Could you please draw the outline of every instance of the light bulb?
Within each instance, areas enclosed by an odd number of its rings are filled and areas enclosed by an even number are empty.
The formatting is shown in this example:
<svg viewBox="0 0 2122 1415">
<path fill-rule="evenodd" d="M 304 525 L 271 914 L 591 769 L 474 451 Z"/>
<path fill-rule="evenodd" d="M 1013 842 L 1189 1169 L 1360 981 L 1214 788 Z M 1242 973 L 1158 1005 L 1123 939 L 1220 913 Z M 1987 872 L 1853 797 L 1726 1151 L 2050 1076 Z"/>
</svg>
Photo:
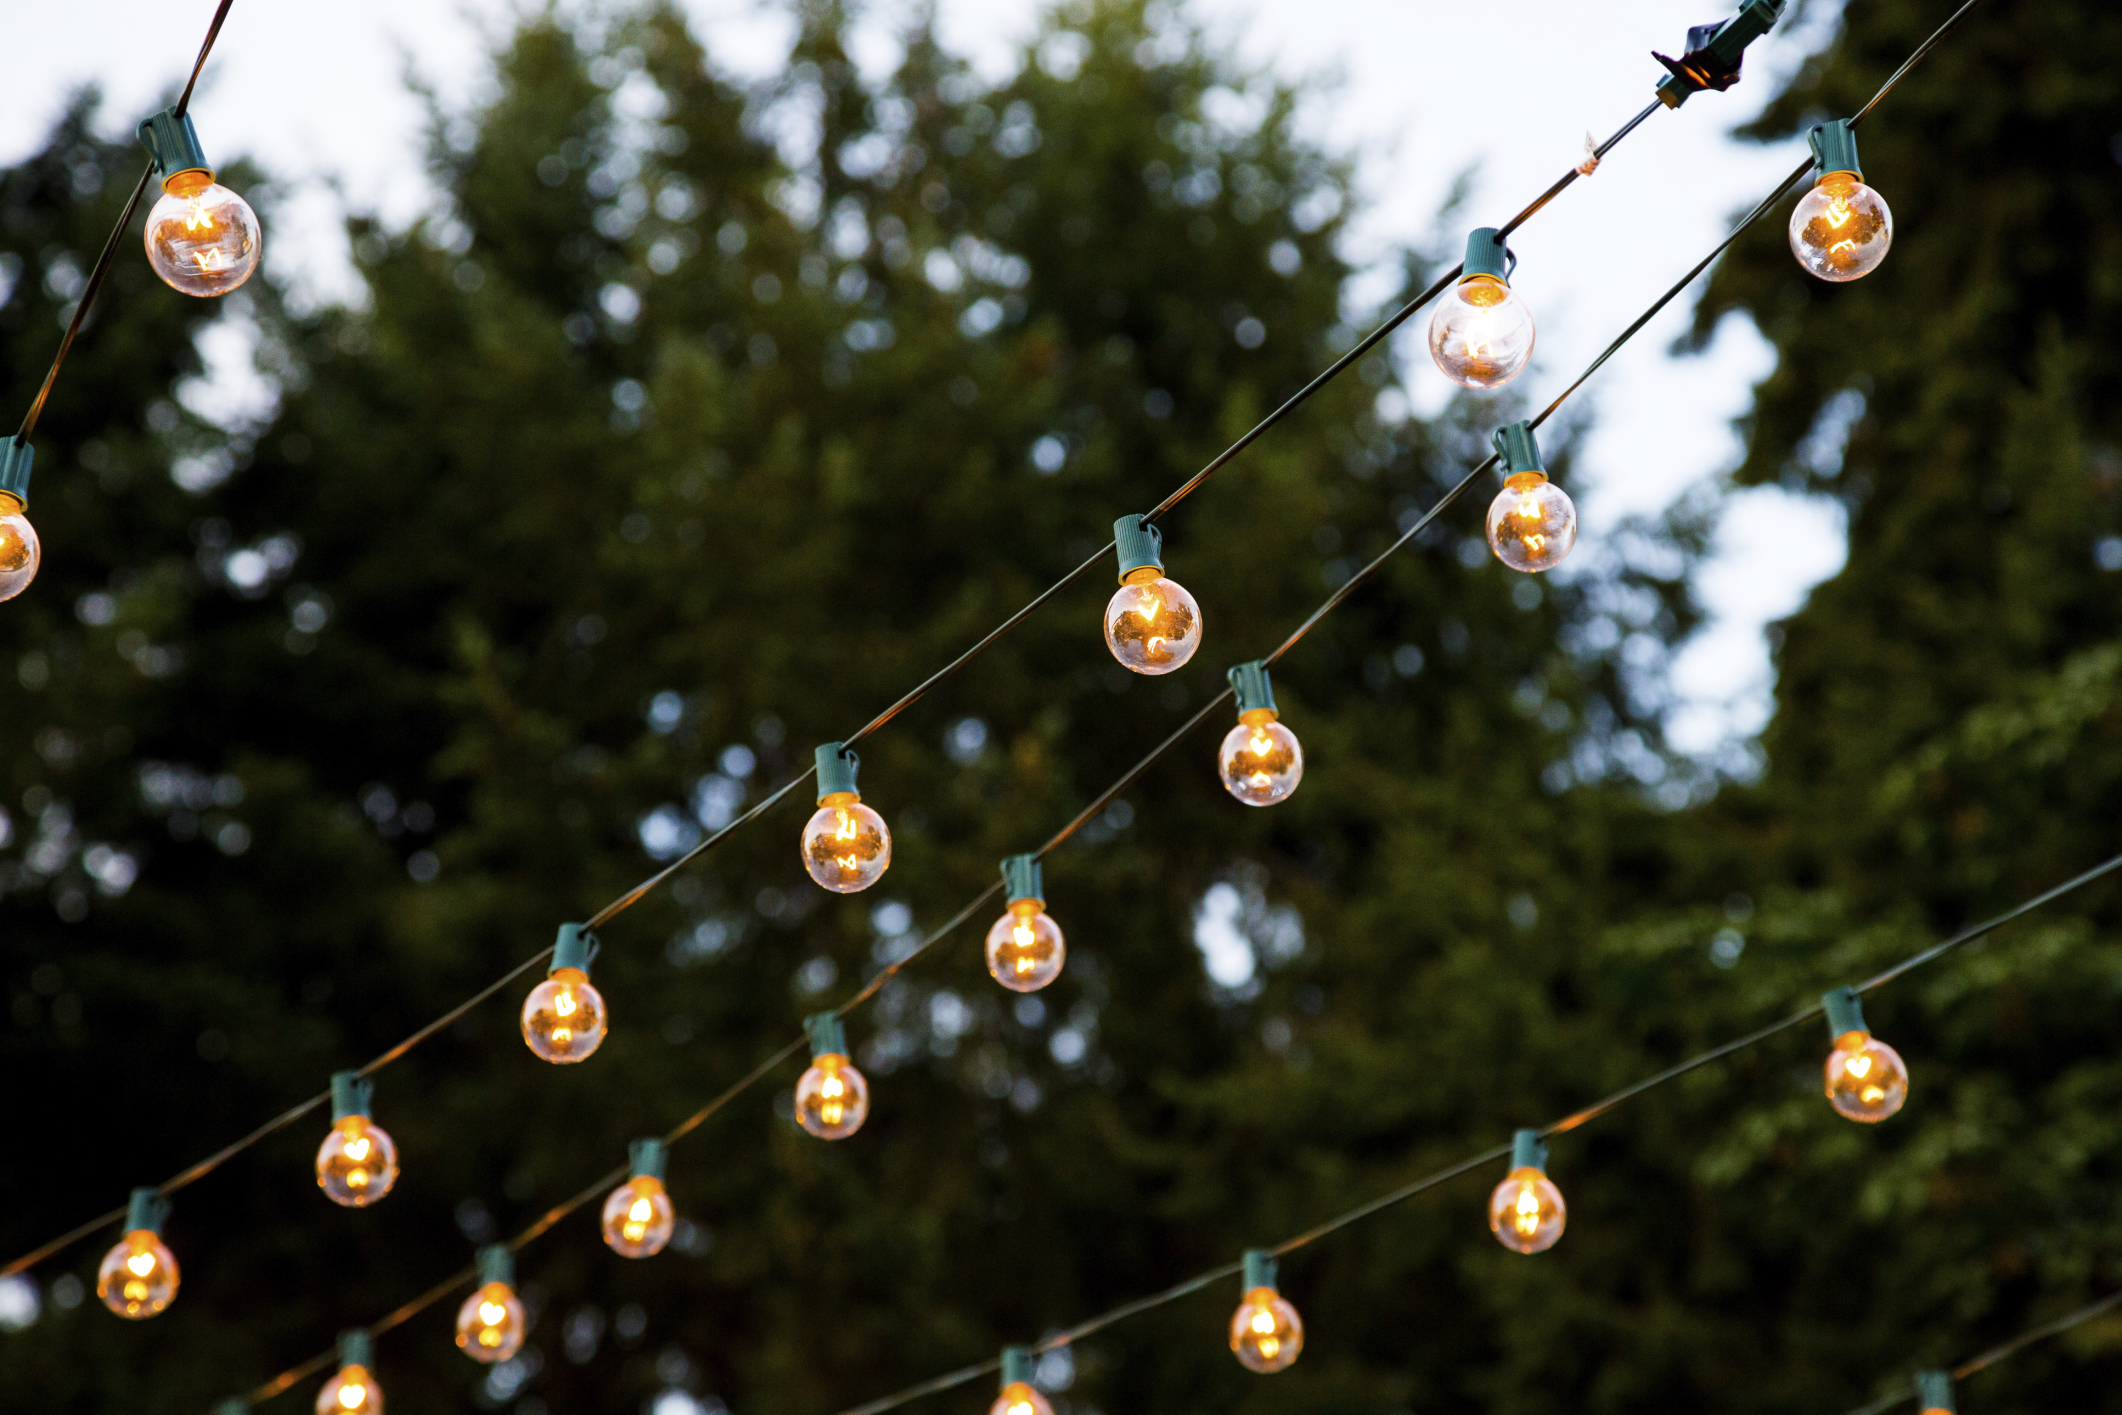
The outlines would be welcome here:
<svg viewBox="0 0 2122 1415">
<path fill-rule="evenodd" d="M 1467 277 L 1440 298 L 1429 329 L 1430 350 L 1437 367 L 1454 382 L 1471 389 L 1489 390 L 1506 385 L 1526 367 L 1534 347 L 1536 333 L 1533 318 L 1523 299 L 1499 276 L 1477 275 Z"/>
<path fill-rule="evenodd" d="M 364 1207 L 388 1195 L 399 1173 L 394 1141 L 384 1129 L 362 1114 L 351 1114 L 337 1120 L 317 1151 L 315 1170 L 319 1186 L 333 1202 L 348 1207 Z"/>
<path fill-rule="evenodd" d="M 1511 1171 L 1492 1193 L 1489 1210 L 1491 1228 L 1498 1240 L 1511 1250 L 1529 1255 L 1549 1249 L 1562 1235 L 1566 1221 L 1566 1205 L 1558 1188 L 1545 1174 L 1547 1148 L 1535 1130 L 1521 1129 L 1514 1136 Z"/>
<path fill-rule="evenodd" d="M 1304 1341 L 1303 1322 L 1294 1308 L 1271 1284 L 1250 1288 L 1230 1320 L 1230 1347 L 1245 1367 L 1259 1373 L 1274 1373 L 1289 1367 L 1301 1353 Z"/>
<path fill-rule="evenodd" d="M 879 813 L 862 803 L 856 792 L 835 792 L 821 798 L 819 806 L 802 834 L 802 853 L 806 870 L 820 886 L 837 893 L 855 893 L 872 886 L 890 865 L 892 844 L 889 830 Z"/>
<path fill-rule="evenodd" d="M 1066 943 L 1061 929 L 1043 909 L 1040 899 L 1014 899 L 1006 913 L 993 924 L 986 937 L 985 952 L 988 969 L 995 980 L 1013 991 L 1027 993 L 1042 989 L 1060 975 L 1066 960 Z"/>
<path fill-rule="evenodd" d="M 525 1309 L 508 1282 L 487 1280 L 461 1305 L 456 1322 L 456 1343 L 473 1359 L 485 1364 L 494 1364 L 511 1358 L 523 1345 L 527 1327 Z"/>
<path fill-rule="evenodd" d="M 21 498 L 0 491 L 0 603 L 25 591 L 35 577 L 41 564 L 41 544 Z"/>
<path fill-rule="evenodd" d="M 1797 204 L 1789 224 L 1789 241 L 1794 256 L 1809 273 L 1824 280 L 1840 283 L 1859 279 L 1880 265 L 1890 248 L 1893 236 L 1892 214 L 1884 200 L 1852 171 L 1827 172 Z"/>
<path fill-rule="evenodd" d="M 1173 672 L 1189 661 L 1201 641 L 1200 609 L 1189 592 L 1155 568 L 1146 567 L 1133 571 L 1110 600 L 1105 612 L 1104 633 L 1110 650 L 1118 662 L 1135 673 L 1152 676 Z"/>
<path fill-rule="evenodd" d="M 1825 1065 L 1825 1093 L 1838 1114 L 1855 1121 L 1874 1124 L 1895 1114 L 1905 1102 L 1908 1086 L 1907 1068 L 1894 1049 L 1862 1030 L 1851 1030 L 1839 1035 Z"/>
<path fill-rule="evenodd" d="M 1567 556 L 1577 537 L 1577 518 L 1572 499 L 1538 470 L 1513 473 L 1491 505 L 1487 520 L 1487 537 L 1496 556 L 1512 569 L 1530 573 L 1548 570 Z"/>
<path fill-rule="evenodd" d="M 581 968 L 558 967 L 527 996 L 521 1012 L 521 1029 L 528 1047 L 541 1058 L 558 1065 L 583 1061 L 597 1049 L 607 1033 L 606 1003 Z"/>
<path fill-rule="evenodd" d="M 991 1406 L 989 1415 L 1053 1415 L 1053 1408 L 1046 1398 L 1028 1382 L 1016 1381 L 1005 1385 Z"/>
<path fill-rule="evenodd" d="M 1218 753 L 1219 774 L 1226 789 L 1236 799 L 1250 806 L 1270 806 L 1290 796 L 1301 781 L 1303 770 L 1303 751 L 1295 734 L 1277 720 L 1273 709 L 1257 708 L 1241 714 L 1240 721 L 1224 738 Z"/>
<path fill-rule="evenodd" d="M 631 1258 L 647 1258 L 661 1251 L 669 1241 L 675 1228 L 675 1208 L 661 1180 L 653 1174 L 636 1174 L 609 1195 L 602 1210 L 602 1230 L 607 1245 L 620 1255 Z"/>
<path fill-rule="evenodd" d="M 315 1415 L 383 1415 L 384 1401 L 380 1388 L 372 1374 L 362 1364 L 345 1364 L 320 1390 L 314 1407 Z"/>
<path fill-rule="evenodd" d="M 798 1081 L 795 1093 L 795 1116 L 804 1129 L 821 1139 L 836 1140 L 855 1134 L 866 1118 L 869 1105 L 867 1080 L 843 1053 L 829 1052 L 814 1054 L 813 1063 Z"/>
<path fill-rule="evenodd" d="M 179 1287 L 180 1273 L 176 1260 L 152 1226 L 134 1226 L 108 1251 L 99 1268 L 97 1294 L 107 1307 L 117 1315 L 131 1319 L 143 1319 L 157 1315 L 168 1307 Z"/>
<path fill-rule="evenodd" d="M 191 170 L 174 173 L 164 183 L 164 193 L 148 214 L 144 241 L 150 263 L 161 280 L 180 292 L 199 297 L 223 296 L 243 284 L 257 268 L 262 248 L 259 222 L 244 198 L 215 182 L 210 171 Z"/>
</svg>

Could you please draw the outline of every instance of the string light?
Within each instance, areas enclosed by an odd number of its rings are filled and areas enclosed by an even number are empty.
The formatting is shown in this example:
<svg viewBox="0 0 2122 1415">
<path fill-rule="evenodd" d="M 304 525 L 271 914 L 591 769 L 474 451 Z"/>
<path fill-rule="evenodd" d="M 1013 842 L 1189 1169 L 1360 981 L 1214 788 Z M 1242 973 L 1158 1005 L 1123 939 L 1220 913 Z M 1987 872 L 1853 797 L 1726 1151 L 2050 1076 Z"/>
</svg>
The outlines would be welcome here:
<svg viewBox="0 0 2122 1415">
<path fill-rule="evenodd" d="M 1492 1193 L 1489 1205 L 1490 1229 L 1503 1245 L 1519 1253 L 1530 1254 L 1547 1250 L 1561 1238 L 1566 1222 L 1566 1206 L 1561 1193 L 1545 1173 L 1548 1149 L 1535 1129 L 1520 1129 L 1514 1133 L 1510 1172 Z"/>
<path fill-rule="evenodd" d="M 1528 365 L 1537 334 L 1529 307 L 1508 283 L 1517 263 L 1498 228 L 1482 227 L 1470 233 L 1460 280 L 1437 304 L 1429 328 L 1429 348 L 1436 366 L 1452 381 L 1470 389 L 1491 390 L 1509 383 Z"/>
<path fill-rule="evenodd" d="M 990 1407 L 989 1415 L 1054 1415 L 1051 1404 L 1032 1384 L 1033 1368 L 1030 1354 L 1026 1348 L 1013 1346 L 1005 1348 L 1002 1354 L 1000 1392 Z"/>
<path fill-rule="evenodd" d="M 370 1337 L 364 1330 L 343 1332 L 338 1342 L 339 1370 L 320 1388 L 314 1407 L 315 1415 L 384 1415 L 384 1401 L 381 1389 L 371 1371 L 374 1362 Z"/>
<path fill-rule="evenodd" d="M 41 565 L 41 542 L 27 515 L 27 495 L 34 452 L 24 437 L 12 436 L 0 441 L 0 603 L 13 598 L 29 587 Z"/>
<path fill-rule="evenodd" d="M 599 948 L 598 940 L 582 925 L 567 924 L 560 926 L 547 977 L 530 992 L 523 1004 L 520 1021 L 525 1042 L 538 1057 L 554 1064 L 573 1064 L 595 1053 L 607 1033 L 608 1015 L 602 994 L 589 982 L 589 969 Z"/>
<path fill-rule="evenodd" d="M 176 1295 L 182 1277 L 176 1259 L 159 1235 L 170 1211 L 169 1203 L 152 1189 L 139 1188 L 132 1191 L 123 1238 L 107 1252 L 99 1268 L 97 1294 L 109 1310 L 122 1317 L 139 1321 L 159 1314 L 167 1308 Z"/>
<path fill-rule="evenodd" d="M 859 757 L 841 743 L 826 743 L 814 749 L 819 805 L 802 832 L 801 847 L 805 868 L 815 882 L 832 892 L 846 894 L 865 890 L 882 877 L 891 862 L 892 842 L 888 827 L 878 813 L 862 803 L 856 787 Z"/>
<path fill-rule="evenodd" d="M 333 1125 L 316 1154 L 315 1169 L 318 1185 L 332 1202 L 351 1208 L 364 1207 L 388 1195 L 398 1176 L 397 1151 L 391 1136 L 370 1119 L 373 1083 L 356 1071 L 341 1071 L 332 1076 Z"/>
<path fill-rule="evenodd" d="M 1028 993 L 1042 989 L 1062 973 L 1066 958 L 1066 943 L 1061 929 L 1044 910 L 1043 874 L 1038 856 L 1027 854 L 1008 857 L 1000 863 L 1008 902 L 1006 912 L 991 927 L 984 942 L 987 968 L 997 982 L 1015 992 Z"/>
<path fill-rule="evenodd" d="M 1853 990 L 1842 986 L 1822 997 L 1834 1046 L 1825 1064 L 1825 1093 L 1836 1111 L 1846 1118 L 1863 1123 L 1877 1123 L 1897 1113 L 1905 1102 L 1909 1082 L 1905 1064 L 1893 1048 L 1873 1038 L 1866 1028 L 1859 999 Z"/>
<path fill-rule="evenodd" d="M 215 172 L 205 159 L 191 116 L 172 107 L 143 121 L 138 132 L 153 159 L 163 193 L 148 214 L 145 231 L 146 253 L 156 274 L 173 289 L 199 298 L 226 295 L 243 284 L 257 269 L 262 249 L 260 229 L 255 213 L 240 195 L 214 181 Z"/>
<path fill-rule="evenodd" d="M 1231 667 L 1227 675 L 1238 706 L 1238 724 L 1224 738 L 1218 750 L 1218 772 L 1225 789 L 1240 802 L 1252 806 L 1268 806 L 1286 799 L 1300 785 L 1304 767 L 1303 749 L 1295 734 L 1279 722 L 1268 670 L 1264 661 L 1255 661 Z"/>
<path fill-rule="evenodd" d="M 1534 431 L 1529 422 L 1518 421 L 1496 431 L 1493 444 L 1507 471 L 1504 486 L 1489 507 L 1486 524 L 1488 541 L 1495 555 L 1510 568 L 1529 573 L 1545 571 L 1560 563 L 1573 548 L 1579 528 L 1573 501 L 1546 477 Z"/>
<path fill-rule="evenodd" d="M 1788 228 L 1791 250 L 1803 268 L 1820 279 L 1840 283 L 1858 279 L 1874 270 L 1888 254 L 1893 238 L 1892 214 L 1883 198 L 1863 182 L 1855 136 L 1847 119 L 1813 126 L 1807 137 L 1815 159 L 1816 184 L 1794 208 Z"/>
<path fill-rule="evenodd" d="M 664 1184 L 666 1149 L 661 1139 L 639 1139 L 630 1146 L 631 1177 L 608 1196 L 602 1212 L 601 1223 L 605 1243 L 624 1258 L 645 1258 L 657 1254 L 667 1245 L 675 1229 L 675 1210 Z"/>
<path fill-rule="evenodd" d="M 867 1080 L 850 1061 L 842 1024 L 836 1015 L 822 1012 L 806 1019 L 805 1025 L 812 1046 L 812 1064 L 799 1079 L 794 1095 L 796 1118 L 805 1130 L 821 1139 L 841 1140 L 855 1133 L 865 1121 L 870 1106 Z"/>
<path fill-rule="evenodd" d="M 1304 1324 L 1292 1304 L 1280 1296 L 1276 1287 L 1277 1263 L 1268 1250 L 1254 1249 L 1243 1254 L 1243 1297 L 1229 1324 L 1229 1344 L 1243 1366 L 1257 1373 L 1270 1374 L 1286 1369 L 1298 1359 L 1304 1344 Z"/>
<path fill-rule="evenodd" d="M 1943 1370 L 1926 1370 L 1915 1373 L 1915 1384 L 1920 1415 L 1956 1415 L 1952 1374 Z"/>
<path fill-rule="evenodd" d="M 514 1290 L 514 1253 L 505 1245 L 496 1244 L 479 1251 L 480 1287 L 461 1305 L 456 1321 L 456 1344 L 471 1358 L 484 1364 L 495 1364 L 509 1359 L 522 1347 L 527 1331 L 526 1311 Z"/>
<path fill-rule="evenodd" d="M 1130 671 L 1149 676 L 1168 674 L 1183 666 L 1199 647 L 1202 629 L 1200 610 L 1191 593 L 1165 576 L 1161 558 L 1162 532 L 1139 515 L 1119 517 L 1114 527 L 1120 587 L 1108 602 L 1104 618 L 1104 636 L 1115 659 Z"/>
</svg>

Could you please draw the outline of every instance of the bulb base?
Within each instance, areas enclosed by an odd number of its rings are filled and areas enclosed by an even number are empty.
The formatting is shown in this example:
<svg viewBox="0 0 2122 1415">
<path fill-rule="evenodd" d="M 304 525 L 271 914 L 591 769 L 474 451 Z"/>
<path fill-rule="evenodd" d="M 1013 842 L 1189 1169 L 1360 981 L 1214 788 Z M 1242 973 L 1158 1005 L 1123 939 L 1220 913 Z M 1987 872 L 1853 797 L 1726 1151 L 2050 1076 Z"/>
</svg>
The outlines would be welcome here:
<svg viewBox="0 0 2122 1415">
<path fill-rule="evenodd" d="M 478 1255 L 479 1280 L 482 1284 L 499 1283 L 513 1288 L 515 1279 L 515 1267 L 513 1251 L 506 1244 L 493 1244 L 480 1249 Z"/>
<path fill-rule="evenodd" d="M 1249 713 L 1261 711 L 1277 715 L 1278 710 L 1273 694 L 1270 677 L 1265 661 L 1258 660 L 1234 666 L 1227 671 L 1227 679 L 1233 691 L 1241 720 Z"/>
<path fill-rule="evenodd" d="M 1745 49 L 1752 41 L 1766 34 L 1780 18 L 1786 0 L 1748 0 L 1736 15 L 1720 23 L 1689 27 L 1685 52 L 1678 60 L 1653 52 L 1653 57 L 1669 71 L 1656 87 L 1656 98 L 1667 107 L 1677 109 L 1694 93 L 1706 90 L 1725 91 L 1739 82 Z"/>
<path fill-rule="evenodd" d="M 1822 1002 L 1826 1015 L 1830 1036 L 1837 1039 L 1851 1032 L 1868 1033 L 1858 996 L 1850 987 L 1839 987 L 1823 995 Z"/>
<path fill-rule="evenodd" d="M 1515 254 L 1509 251 L 1499 230 L 1490 226 L 1474 229 L 1468 236 L 1460 280 L 1481 276 L 1488 276 L 1504 281 L 1506 285 L 1516 263 Z"/>
<path fill-rule="evenodd" d="M 28 490 L 35 451 L 21 436 L 10 436 L 0 440 L 0 496 L 10 497 L 19 504 L 19 510 L 27 510 Z"/>
<path fill-rule="evenodd" d="M 342 1366 L 359 1366 L 367 1370 L 374 1365 L 372 1339 L 366 1330 L 348 1330 L 338 1337 L 338 1355 Z"/>
<path fill-rule="evenodd" d="M 350 1117 L 370 1117 L 374 1082 L 357 1071 L 342 1071 L 333 1074 L 331 1081 L 333 1120 L 335 1124 Z"/>
<path fill-rule="evenodd" d="M 1260 1288 L 1274 1289 L 1277 1285 L 1278 1265 L 1274 1256 L 1266 1249 L 1249 1249 L 1243 1253 L 1243 1291 L 1249 1293 Z"/>
<path fill-rule="evenodd" d="M 1033 1379 L 1033 1359 L 1028 1348 L 1020 1346 L 1009 1346 L 1002 1350 L 1000 1384 L 1004 1389 L 1013 1384 L 1031 1384 Z"/>
<path fill-rule="evenodd" d="M 548 973 L 549 977 L 568 969 L 578 971 L 586 977 L 601 947 L 599 940 L 583 925 L 570 923 L 559 926 Z"/>
<path fill-rule="evenodd" d="M 636 1177 L 649 1177 L 661 1181 L 665 1178 L 667 1150 L 663 1141 L 658 1138 L 644 1138 L 632 1142 L 629 1151 L 631 1173 Z"/>
<path fill-rule="evenodd" d="M 1005 858 L 1000 865 L 1008 903 L 1013 905 L 1027 900 L 1044 906 L 1043 873 L 1040 860 L 1036 855 L 1024 854 Z"/>
<path fill-rule="evenodd" d="M 1847 120 L 1835 120 L 1814 126 L 1807 134 L 1808 143 L 1814 157 L 1816 181 L 1834 173 L 1848 173 L 1862 181 L 1862 173 L 1855 136 Z"/>
<path fill-rule="evenodd" d="M 1512 1148 L 1512 1170 L 1530 1168 L 1544 1173 L 1549 1153 L 1548 1147 L 1535 1129 L 1519 1129 L 1514 1134 Z"/>
<path fill-rule="evenodd" d="M 1143 569 L 1154 569 L 1161 575 L 1163 568 L 1161 557 L 1162 532 L 1155 526 L 1147 524 L 1141 514 L 1119 517 L 1113 525 L 1119 570 L 1119 581 L 1124 584 L 1133 572 Z"/>
<path fill-rule="evenodd" d="M 843 795 L 858 799 L 857 779 L 859 768 L 859 756 L 841 742 L 820 744 L 814 751 L 819 806 L 826 804 L 828 796 Z"/>
<path fill-rule="evenodd" d="M 810 1042 L 813 1058 L 829 1054 L 845 1057 L 848 1053 L 844 1030 L 840 1018 L 834 1013 L 817 1013 L 806 1018 L 804 1024 Z"/>
<path fill-rule="evenodd" d="M 189 172 L 203 172 L 209 182 L 214 178 L 214 168 L 206 159 L 190 114 L 177 115 L 174 106 L 151 116 L 140 124 L 138 134 L 155 164 L 158 176 L 166 191 L 172 179 Z"/>
<path fill-rule="evenodd" d="M 1955 1415 L 1953 1380 L 1950 1372 L 1941 1370 L 1924 1370 L 1914 1374 L 1919 1408 L 1926 1415 L 1936 1412 L 1943 1412 L 1947 1415 Z"/>
<path fill-rule="evenodd" d="M 1522 420 L 1498 429 L 1493 436 L 1493 444 L 1498 458 L 1504 462 L 1506 475 L 1514 475 L 1525 472 L 1544 472 L 1544 467 L 1534 431 L 1529 421 Z"/>
<path fill-rule="evenodd" d="M 159 1234 L 170 1213 L 170 1202 L 151 1188 L 135 1188 L 130 1195 L 126 1224 L 126 1232 L 144 1231 Z"/>
</svg>

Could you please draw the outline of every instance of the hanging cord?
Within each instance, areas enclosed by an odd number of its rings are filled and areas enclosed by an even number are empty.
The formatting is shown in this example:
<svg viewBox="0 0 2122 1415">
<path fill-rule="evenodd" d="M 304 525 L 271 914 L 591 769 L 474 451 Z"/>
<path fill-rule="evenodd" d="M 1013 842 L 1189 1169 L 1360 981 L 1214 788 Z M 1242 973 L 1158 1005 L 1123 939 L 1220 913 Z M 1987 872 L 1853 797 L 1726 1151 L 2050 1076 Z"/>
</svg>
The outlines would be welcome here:
<svg viewBox="0 0 2122 1415">
<path fill-rule="evenodd" d="M 54 359 L 15 436 L 24 444 L 30 440 L 60 371 L 113 264 L 116 253 L 140 201 L 156 171 L 156 164 L 150 162 L 134 189 L 108 239 L 75 307 Z M 221 0 L 175 111 L 180 118 L 184 115 L 196 84 L 234 0 Z"/>
<path fill-rule="evenodd" d="M 2122 1306 L 2122 1291 L 2118 1291 L 2055 1320 L 2021 1334 L 1950 1369 L 1949 1375 L 1957 1382 L 2010 1357 L 2027 1347 L 2061 1334 Z M 1918 1394 L 1912 1385 L 1903 1385 L 1870 1404 L 1850 1411 L 1846 1415 L 1881 1415 Z"/>
</svg>

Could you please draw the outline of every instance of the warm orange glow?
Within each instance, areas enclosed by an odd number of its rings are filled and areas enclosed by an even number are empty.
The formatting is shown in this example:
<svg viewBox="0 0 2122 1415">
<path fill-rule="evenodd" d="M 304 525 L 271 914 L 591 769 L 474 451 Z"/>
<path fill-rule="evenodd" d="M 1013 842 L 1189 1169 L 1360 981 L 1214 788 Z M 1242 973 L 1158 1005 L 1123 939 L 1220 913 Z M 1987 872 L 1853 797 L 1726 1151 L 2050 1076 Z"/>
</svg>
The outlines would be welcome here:
<svg viewBox="0 0 2122 1415">
<path fill-rule="evenodd" d="M 161 1313 L 174 1298 L 181 1278 L 173 1255 L 152 1230 L 132 1230 L 107 1252 L 99 1268 L 97 1295 L 113 1313 L 131 1319 L 143 1319 Z"/>
<path fill-rule="evenodd" d="M 456 1344 L 475 1360 L 489 1364 L 498 1363 L 514 1355 L 522 1347 L 527 1328 L 527 1317 L 521 1302 L 507 1283 L 487 1282 L 467 1298 L 459 1310 L 456 1325 Z"/>
<path fill-rule="evenodd" d="M 1514 1251 L 1529 1254 L 1544 1251 L 1561 1238 L 1566 1222 L 1566 1206 L 1559 1190 L 1543 1171 L 1530 1165 L 1514 1169 L 1492 1193 L 1490 1204 L 1491 1229 L 1500 1242 Z"/>
<path fill-rule="evenodd" d="M 1895 1050 L 1863 1031 L 1853 1030 L 1839 1035 L 1825 1066 L 1825 1094 L 1839 1114 L 1862 1123 L 1875 1123 L 1894 1115 L 1905 1102 L 1908 1085 L 1906 1068 Z"/>
<path fill-rule="evenodd" d="M 1018 992 L 1033 992 L 1050 984 L 1065 966 L 1066 944 L 1060 927 L 1044 912 L 1043 902 L 1035 899 L 1012 900 L 1008 911 L 991 927 L 985 942 L 985 954 L 990 974 L 1005 987 Z"/>
<path fill-rule="evenodd" d="M 1200 644 L 1202 628 L 1199 606 L 1189 592 L 1152 566 L 1130 571 L 1107 605 L 1104 623 L 1105 639 L 1116 660 L 1133 672 L 1153 677 L 1169 673 L 1186 664 Z"/>
<path fill-rule="evenodd" d="M 1304 1339 L 1303 1323 L 1293 1306 L 1272 1287 L 1262 1286 L 1248 1291 L 1231 1318 L 1228 1344 L 1241 1363 L 1256 1373 L 1271 1374 L 1285 1369 L 1301 1355 Z"/>
<path fill-rule="evenodd" d="M 867 888 L 884 874 L 891 861 L 891 836 L 881 816 L 851 792 L 832 792 L 820 798 L 819 808 L 803 830 L 801 849 L 806 870 L 820 886 L 837 893 L 854 893 Z"/>
<path fill-rule="evenodd" d="M 841 1139 L 853 1134 L 866 1119 L 869 1104 L 867 1080 L 844 1056 L 824 1052 L 815 1057 L 812 1065 L 798 1082 L 795 1094 L 796 1117 L 803 1128 L 822 1139 Z"/>
<path fill-rule="evenodd" d="M 583 1061 L 600 1046 L 609 1025 L 604 1000 L 580 968 L 558 968 L 526 997 L 520 1020 L 523 1036 L 530 1049 L 541 1058 L 559 1065 Z"/>
</svg>

